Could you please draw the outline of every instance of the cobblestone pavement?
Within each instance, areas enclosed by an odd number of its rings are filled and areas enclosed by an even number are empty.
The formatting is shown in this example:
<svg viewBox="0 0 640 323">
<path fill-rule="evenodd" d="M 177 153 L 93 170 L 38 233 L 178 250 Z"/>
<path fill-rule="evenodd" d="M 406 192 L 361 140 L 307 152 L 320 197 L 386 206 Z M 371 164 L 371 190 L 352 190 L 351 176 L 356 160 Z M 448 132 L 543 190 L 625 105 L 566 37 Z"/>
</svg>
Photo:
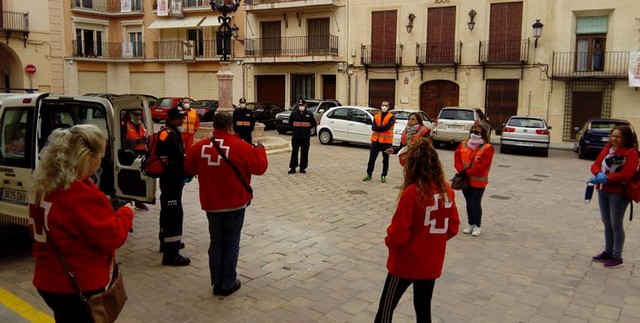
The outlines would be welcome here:
<svg viewBox="0 0 640 323">
<path fill-rule="evenodd" d="M 377 162 L 373 181 L 363 183 L 368 153 L 368 148 L 340 144 L 323 146 L 313 137 L 308 174 L 287 175 L 289 153 L 269 155 L 269 169 L 264 177 L 254 177 L 255 198 L 247 213 L 242 238 L 238 271 L 243 284 L 238 292 L 227 298 L 214 297 L 209 286 L 207 251 L 209 241 L 206 217 L 200 209 L 195 181 L 185 187 L 184 254 L 192 258 L 192 266 L 180 268 L 162 267 L 157 241 L 158 205 L 136 215 L 134 232 L 118 254 L 124 271 L 129 300 L 118 322 L 372 322 L 386 274 L 385 266 L 387 251 L 383 241 L 386 228 L 394 211 L 398 188 L 401 183 L 401 168 L 393 155 L 387 184 L 380 183 L 381 157 Z M 449 242 L 443 276 L 436 281 L 432 310 L 435 322 L 638 322 L 640 315 L 640 274 L 635 271 L 640 255 L 636 220 L 627 229 L 625 267 L 609 270 L 589 260 L 591 256 L 601 251 L 603 236 L 596 200 L 585 206 L 583 192 L 590 162 L 581 160 L 571 151 L 551 150 L 549 158 L 496 153 L 484 200 L 483 234 L 478 238 L 460 234 Z M 0 256 L 0 286 L 46 313 L 50 313 L 31 284 L 33 262 L 26 248 Z M 410 288 L 395 312 L 395 322 L 415 322 Z M 453 149 L 438 149 L 449 178 L 453 174 Z M 458 193 L 457 202 L 463 222 L 466 218 L 464 198 Z"/>
</svg>

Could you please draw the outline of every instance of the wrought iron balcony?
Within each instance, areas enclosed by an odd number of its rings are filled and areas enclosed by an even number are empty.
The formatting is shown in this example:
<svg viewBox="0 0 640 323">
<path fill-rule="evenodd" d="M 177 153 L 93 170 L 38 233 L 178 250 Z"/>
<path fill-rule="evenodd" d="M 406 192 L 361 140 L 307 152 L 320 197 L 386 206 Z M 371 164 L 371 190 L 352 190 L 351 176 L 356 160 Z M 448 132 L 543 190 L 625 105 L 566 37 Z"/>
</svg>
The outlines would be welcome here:
<svg viewBox="0 0 640 323">
<path fill-rule="evenodd" d="M 99 42 L 85 41 L 83 42 L 73 41 L 73 57 L 80 57 L 96 59 L 140 59 L 144 58 L 144 43 L 140 42 Z"/>
<path fill-rule="evenodd" d="M 28 36 L 29 30 L 29 14 L 27 13 L 7 11 L 0 11 L 0 32 L 19 32 L 26 33 Z"/>
<path fill-rule="evenodd" d="M 439 65 L 456 65 L 461 63 L 461 56 L 462 42 L 452 42 L 438 43 L 422 43 L 416 45 L 416 64 L 420 66 Z"/>
<path fill-rule="evenodd" d="M 71 7 L 72 5 L 72 10 L 86 12 L 91 12 L 110 15 L 117 14 L 143 14 L 143 0 L 129 0 L 123 3 L 121 0 L 72 0 Z M 126 2 L 129 6 L 123 6 Z"/>
<path fill-rule="evenodd" d="M 492 40 L 484 41 L 480 41 L 479 46 L 479 63 L 486 64 L 522 64 L 528 62 L 529 51 L 530 43 L 528 38 L 523 40 L 513 41 L 496 41 Z"/>
<path fill-rule="evenodd" d="M 374 48 L 370 45 L 361 45 L 361 64 L 367 66 L 402 66 L 403 44 L 396 44 L 398 45 L 384 46 L 377 46 Z"/>
<path fill-rule="evenodd" d="M 553 52 L 553 62 L 551 70 L 551 74 L 553 78 L 582 78 L 586 77 L 603 78 L 628 78 L 629 55 L 629 51 L 607 51 L 603 52 Z"/>
<path fill-rule="evenodd" d="M 339 0 L 244 0 L 244 11 L 259 10 L 270 10 L 268 9 L 278 10 L 290 8 L 302 8 L 306 7 L 329 6 L 338 5 Z"/>
<path fill-rule="evenodd" d="M 292 57 L 315 56 L 338 56 L 338 37 L 334 35 L 313 35 L 311 36 L 280 37 L 247 39 L 245 41 L 245 56 L 250 57 Z"/>
</svg>

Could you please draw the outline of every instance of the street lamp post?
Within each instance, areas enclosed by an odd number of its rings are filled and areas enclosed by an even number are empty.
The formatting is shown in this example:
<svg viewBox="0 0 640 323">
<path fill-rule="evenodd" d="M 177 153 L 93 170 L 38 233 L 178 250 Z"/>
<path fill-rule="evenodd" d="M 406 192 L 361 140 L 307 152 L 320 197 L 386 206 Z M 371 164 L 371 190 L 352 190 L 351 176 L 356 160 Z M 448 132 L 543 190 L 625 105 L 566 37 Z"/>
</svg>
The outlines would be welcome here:
<svg viewBox="0 0 640 323">
<path fill-rule="evenodd" d="M 229 67 L 230 56 L 232 52 L 231 40 L 234 33 L 237 33 L 238 27 L 230 25 L 231 17 L 227 14 L 236 12 L 240 4 L 241 0 L 210 0 L 209 4 L 211 5 L 212 10 L 220 12 L 223 15 L 217 16 L 220 23 L 216 36 L 217 55 L 221 55 L 220 64 L 220 68 L 217 74 L 218 84 L 218 107 L 217 111 L 222 112 L 233 112 L 233 80 L 234 76 Z M 230 5 L 226 3 L 231 2 Z"/>
</svg>

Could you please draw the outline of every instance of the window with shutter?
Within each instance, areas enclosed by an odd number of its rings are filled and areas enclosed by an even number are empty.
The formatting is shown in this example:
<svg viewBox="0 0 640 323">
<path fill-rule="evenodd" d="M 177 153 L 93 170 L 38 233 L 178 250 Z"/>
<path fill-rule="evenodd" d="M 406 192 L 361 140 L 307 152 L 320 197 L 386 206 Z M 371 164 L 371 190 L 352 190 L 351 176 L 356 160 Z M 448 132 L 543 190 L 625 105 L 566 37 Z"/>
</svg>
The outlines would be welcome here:
<svg viewBox="0 0 640 323">
<path fill-rule="evenodd" d="M 262 38 L 262 51 L 264 56 L 279 56 L 281 51 L 281 21 L 275 21 L 271 22 L 261 22 Z"/>
<path fill-rule="evenodd" d="M 382 11 L 372 12 L 372 23 L 371 46 L 371 64 L 376 65 L 394 65 L 396 58 L 396 44 L 397 22 L 397 11 L 393 10 L 394 11 Z"/>
<path fill-rule="evenodd" d="M 330 25 L 330 18 L 322 18 L 320 19 L 308 19 L 308 43 L 309 55 L 329 55 L 330 53 L 329 43 Z"/>
<path fill-rule="evenodd" d="M 491 5 L 489 46 L 488 51 L 488 59 L 492 62 L 517 62 L 521 60 L 522 26 L 522 17 L 523 7 L 522 2 L 514 2 L 512 3 L 499 3 Z"/>
<path fill-rule="evenodd" d="M 454 62 L 455 50 L 455 19 L 456 7 L 444 7 L 442 8 L 429 8 L 428 12 L 427 41 L 426 64 L 446 63 Z"/>
</svg>

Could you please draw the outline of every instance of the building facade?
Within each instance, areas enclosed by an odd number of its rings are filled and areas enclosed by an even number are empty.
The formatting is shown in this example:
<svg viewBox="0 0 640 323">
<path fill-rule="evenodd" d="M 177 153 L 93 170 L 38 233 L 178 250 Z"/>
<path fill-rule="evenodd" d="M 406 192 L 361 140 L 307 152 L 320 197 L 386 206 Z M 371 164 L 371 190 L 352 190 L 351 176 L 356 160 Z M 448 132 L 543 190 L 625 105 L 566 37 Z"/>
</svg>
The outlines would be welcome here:
<svg viewBox="0 0 640 323">
<path fill-rule="evenodd" d="M 63 54 L 62 6 L 60 1 L 52 0 L 30 1 L 6 0 L 0 0 L 0 92 L 12 92 L 19 93 L 27 91 L 33 91 L 50 92 L 58 94 L 64 94 L 63 69 Z"/>
</svg>

